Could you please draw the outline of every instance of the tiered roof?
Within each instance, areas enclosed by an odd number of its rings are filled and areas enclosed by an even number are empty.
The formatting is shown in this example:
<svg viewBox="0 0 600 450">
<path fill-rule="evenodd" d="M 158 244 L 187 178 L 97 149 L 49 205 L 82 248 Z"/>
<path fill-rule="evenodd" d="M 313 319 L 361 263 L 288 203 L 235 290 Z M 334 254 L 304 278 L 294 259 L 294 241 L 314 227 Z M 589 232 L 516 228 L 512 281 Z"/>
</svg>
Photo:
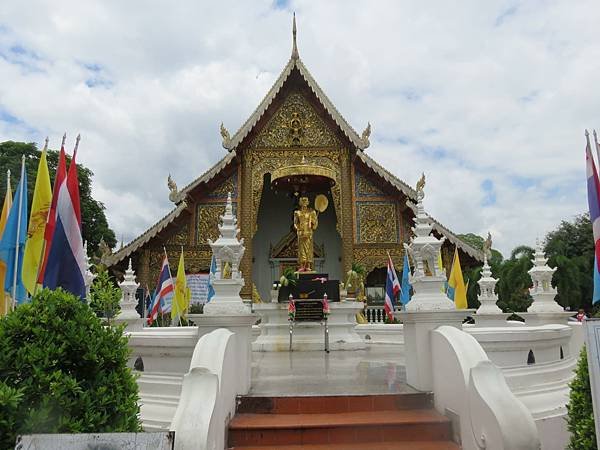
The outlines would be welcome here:
<svg viewBox="0 0 600 450">
<path fill-rule="evenodd" d="M 254 111 L 234 135 L 230 137 L 228 132 L 222 127 L 223 147 L 227 149 L 229 153 L 202 175 L 183 188 L 175 195 L 174 200 L 177 205 L 172 211 L 151 227 L 147 231 L 120 250 L 106 258 L 106 264 L 111 265 L 119 263 L 149 241 L 178 217 L 187 207 L 185 200 L 188 195 L 199 186 L 208 184 L 211 180 L 224 171 L 237 156 L 240 146 L 247 136 L 251 133 L 277 97 L 295 69 L 312 92 L 323 108 L 325 112 L 333 121 L 355 149 L 357 158 L 367 167 L 397 190 L 411 200 L 416 201 L 416 191 L 406 183 L 385 169 L 363 151 L 369 147 L 370 123 L 360 136 L 340 113 L 315 80 L 300 58 L 296 42 L 296 24 L 294 16 L 293 29 L 293 45 L 291 57 L 274 84 Z M 429 216 L 432 221 L 434 230 L 447 237 L 450 242 L 475 259 L 483 261 L 483 253 L 463 241 L 440 223 Z"/>
</svg>

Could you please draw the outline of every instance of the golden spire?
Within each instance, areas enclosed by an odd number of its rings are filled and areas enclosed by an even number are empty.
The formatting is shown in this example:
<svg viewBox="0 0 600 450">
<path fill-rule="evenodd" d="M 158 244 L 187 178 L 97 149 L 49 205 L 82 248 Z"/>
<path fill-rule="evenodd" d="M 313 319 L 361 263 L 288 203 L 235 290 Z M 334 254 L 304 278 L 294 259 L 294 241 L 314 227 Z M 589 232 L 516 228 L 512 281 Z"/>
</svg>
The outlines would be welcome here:
<svg viewBox="0 0 600 450">
<path fill-rule="evenodd" d="M 297 34 L 296 22 L 295 13 L 294 11 L 293 18 L 293 27 L 292 31 L 293 37 L 293 45 L 292 56 L 291 54 L 292 59 L 298 59 L 299 55 L 297 46 L 297 42 L 296 38 Z"/>
</svg>

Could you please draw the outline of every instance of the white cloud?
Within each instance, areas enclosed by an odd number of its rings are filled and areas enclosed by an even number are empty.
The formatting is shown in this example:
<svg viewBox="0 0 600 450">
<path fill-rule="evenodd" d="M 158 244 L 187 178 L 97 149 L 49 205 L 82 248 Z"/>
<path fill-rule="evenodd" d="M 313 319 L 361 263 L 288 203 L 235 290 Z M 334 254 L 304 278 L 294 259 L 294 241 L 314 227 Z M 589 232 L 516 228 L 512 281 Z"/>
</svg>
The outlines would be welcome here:
<svg viewBox="0 0 600 450">
<path fill-rule="evenodd" d="M 600 126 L 597 75 L 600 71 L 600 42 L 597 38 L 600 6 L 596 1 L 462 2 L 401 2 L 297 1 L 278 9 L 273 2 L 212 2 L 28 1 L 6 0 L 0 3 L 0 139 L 42 141 L 47 133 L 56 148 L 64 129 L 71 138 L 82 132 L 81 162 L 95 172 L 94 194 L 106 204 L 108 217 L 118 236 L 130 240 L 168 211 L 166 176 L 170 171 L 180 186 L 187 184 L 224 155 L 217 127 L 223 120 L 232 132 L 247 118 L 276 78 L 289 56 L 291 10 L 297 11 L 300 56 L 348 121 L 361 131 L 369 120 L 374 127 L 369 153 L 412 185 L 423 170 L 428 174 L 427 207 L 436 218 L 456 232 L 494 232 L 496 244 L 505 253 L 518 244 L 530 244 L 561 221 L 586 210 L 582 128 Z"/>
</svg>

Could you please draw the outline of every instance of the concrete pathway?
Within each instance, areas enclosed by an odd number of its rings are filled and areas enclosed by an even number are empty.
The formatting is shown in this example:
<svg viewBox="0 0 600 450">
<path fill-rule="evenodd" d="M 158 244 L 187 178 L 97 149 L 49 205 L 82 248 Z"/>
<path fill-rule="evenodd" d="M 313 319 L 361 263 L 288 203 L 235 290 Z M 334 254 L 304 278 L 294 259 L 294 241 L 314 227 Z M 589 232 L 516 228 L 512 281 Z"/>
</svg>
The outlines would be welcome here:
<svg viewBox="0 0 600 450">
<path fill-rule="evenodd" d="M 403 350 L 402 346 L 392 345 L 367 346 L 367 350 L 347 351 L 333 351 L 328 354 L 322 351 L 300 352 L 252 352 L 252 384 L 249 396 L 291 396 L 392 394 L 417 392 L 405 384 L 406 378 Z"/>
</svg>

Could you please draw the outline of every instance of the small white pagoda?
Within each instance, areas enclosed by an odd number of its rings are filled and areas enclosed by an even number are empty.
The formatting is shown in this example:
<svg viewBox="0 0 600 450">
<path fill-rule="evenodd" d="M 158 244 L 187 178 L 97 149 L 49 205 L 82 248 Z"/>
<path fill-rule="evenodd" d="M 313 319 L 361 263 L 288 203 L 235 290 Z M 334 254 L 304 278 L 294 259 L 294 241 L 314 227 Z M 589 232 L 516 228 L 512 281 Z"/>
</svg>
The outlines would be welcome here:
<svg viewBox="0 0 600 450">
<path fill-rule="evenodd" d="M 121 310 L 115 320 L 118 323 L 126 323 L 128 332 L 140 330 L 143 328 L 143 321 L 138 313 L 135 309 L 138 303 L 135 295 L 139 285 L 136 281 L 135 273 L 132 268 L 132 262 L 130 258 L 128 267 L 125 273 L 123 281 L 118 284 L 122 292 L 122 296 L 119 303 Z"/>
<path fill-rule="evenodd" d="M 221 216 L 221 223 L 218 227 L 220 235 L 216 242 L 208 239 L 208 243 L 211 247 L 216 264 L 216 271 L 211 276 L 210 281 L 214 290 L 215 294 L 211 301 L 204 306 L 204 315 L 246 315 L 251 313 L 250 308 L 244 304 L 239 294 L 244 284 L 244 279 L 238 266 L 245 250 L 242 239 L 238 239 L 239 229 L 237 225 L 237 219 L 233 213 L 231 194 L 229 192 L 224 215 Z"/>
<path fill-rule="evenodd" d="M 532 280 L 533 285 L 529 291 L 533 301 L 527 312 L 520 314 L 525 320 L 528 325 L 540 325 L 554 323 L 565 323 L 572 314 L 571 312 L 566 312 L 555 300 L 557 293 L 557 289 L 552 287 L 552 279 L 553 275 L 557 269 L 549 267 L 539 239 L 536 244 L 536 248 L 533 260 L 533 266 L 528 272 Z"/>
<path fill-rule="evenodd" d="M 416 311 L 454 310 L 456 305 L 443 293 L 446 280 L 445 272 L 438 265 L 438 256 L 445 238 L 439 239 L 432 235 L 432 223 L 425 211 L 423 206 L 425 179 L 424 174 L 417 185 L 417 205 L 407 200 L 407 204 L 415 213 L 415 225 L 412 229 L 415 235 L 410 244 L 403 244 L 414 263 L 414 274 L 409 278 L 415 292 L 411 300 L 406 306 L 406 311 Z"/>
<path fill-rule="evenodd" d="M 488 263 L 488 255 L 491 255 L 491 236 L 488 232 L 488 238 L 484 245 L 484 264 L 482 268 L 481 277 L 478 282 L 480 288 L 480 292 L 478 299 L 480 302 L 480 306 L 477 310 L 474 318 L 477 326 L 485 327 L 492 326 L 506 326 L 506 320 L 510 313 L 503 313 L 501 309 L 497 306 L 498 297 L 494 290 L 498 280 L 492 277 L 491 269 Z"/>
</svg>

